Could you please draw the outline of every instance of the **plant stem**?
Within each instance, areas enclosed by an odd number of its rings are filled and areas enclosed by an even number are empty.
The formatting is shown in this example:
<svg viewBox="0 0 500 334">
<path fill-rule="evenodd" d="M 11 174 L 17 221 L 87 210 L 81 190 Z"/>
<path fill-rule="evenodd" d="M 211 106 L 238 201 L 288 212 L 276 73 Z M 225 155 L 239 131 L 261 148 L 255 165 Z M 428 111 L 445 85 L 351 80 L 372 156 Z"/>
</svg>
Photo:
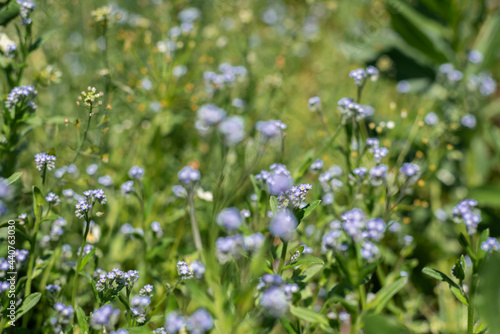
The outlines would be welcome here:
<svg viewBox="0 0 500 334">
<path fill-rule="evenodd" d="M 475 298 L 477 286 L 478 278 L 478 274 L 474 272 L 475 270 L 476 272 L 476 266 L 474 265 L 471 284 L 470 289 L 469 295 L 468 314 L 468 327 L 467 332 L 468 334 L 472 334 L 473 333 L 474 321 L 474 316 Z"/>
<path fill-rule="evenodd" d="M 86 226 L 83 238 L 80 249 L 80 252 L 75 270 L 75 274 L 73 282 L 73 288 L 72 292 L 71 305 L 74 310 L 75 306 L 75 302 L 78 284 L 78 277 L 82 260 L 83 259 L 84 247 L 86 243 L 87 236 L 89 232 L 90 228 L 90 219 L 86 219 Z"/>
<path fill-rule="evenodd" d="M 286 259 L 286 255 L 288 246 L 288 242 L 284 241 L 283 243 L 281 255 L 278 271 L 279 275 L 280 274 L 282 273 L 282 269 L 284 265 Z"/>
<path fill-rule="evenodd" d="M 203 248 L 199 229 L 196 217 L 196 214 L 194 204 L 194 189 L 190 189 L 189 191 L 188 198 L 188 203 L 190 215 L 191 224 L 194 242 L 197 250 L 200 255 L 202 256 L 202 250 Z"/>
<path fill-rule="evenodd" d="M 32 274 L 34 265 L 36 250 L 36 245 L 37 245 L 36 241 L 40 223 L 38 221 L 37 217 L 41 217 L 41 207 L 39 206 L 35 206 L 35 210 L 39 211 L 38 212 L 35 216 L 34 227 L 34 232 L 31 241 L 30 257 L 28 267 L 27 276 L 27 280 L 25 290 L 25 299 L 31 292 Z"/>
</svg>

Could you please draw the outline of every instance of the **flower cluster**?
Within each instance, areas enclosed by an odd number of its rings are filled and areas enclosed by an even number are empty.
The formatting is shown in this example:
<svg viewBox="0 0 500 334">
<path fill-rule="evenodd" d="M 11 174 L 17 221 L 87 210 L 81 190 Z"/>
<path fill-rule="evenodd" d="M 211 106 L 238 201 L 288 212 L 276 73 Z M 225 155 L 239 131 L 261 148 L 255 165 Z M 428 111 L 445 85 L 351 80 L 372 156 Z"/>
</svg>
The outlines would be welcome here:
<svg viewBox="0 0 500 334">
<path fill-rule="evenodd" d="M 153 286 L 149 284 L 146 284 L 139 292 L 140 296 L 146 296 L 150 298 L 154 297 L 153 296 Z"/>
<path fill-rule="evenodd" d="M 64 233 L 64 228 L 66 227 L 67 223 L 65 219 L 61 217 L 59 217 L 53 221 L 49 234 L 43 236 L 41 240 L 41 245 L 45 248 L 50 246 L 50 243 L 54 243 L 60 240 L 61 237 Z"/>
<path fill-rule="evenodd" d="M 37 95 L 38 93 L 33 86 L 23 85 L 24 86 L 14 87 L 9 94 L 5 102 L 5 107 L 8 109 L 12 109 L 19 105 L 19 106 L 23 107 L 25 104 L 29 110 L 29 111 L 33 112 L 37 110 L 37 107 L 33 100 Z"/>
<path fill-rule="evenodd" d="M 134 296 L 131 301 L 130 303 L 131 309 L 130 308 L 131 313 L 135 320 L 139 323 L 144 323 L 146 320 L 147 307 L 150 305 L 151 301 L 150 297 L 146 296 Z"/>
<path fill-rule="evenodd" d="M 371 82 L 372 81 L 377 81 L 380 73 L 378 69 L 373 66 L 369 66 L 365 69 L 361 68 L 351 71 L 349 75 L 354 81 L 355 85 L 359 86 L 363 86 L 367 77 L 370 77 Z"/>
<path fill-rule="evenodd" d="M 75 206 L 76 210 L 75 213 L 78 218 L 84 218 L 87 220 L 91 217 L 92 209 L 96 202 L 103 205 L 107 202 L 107 198 L 102 189 L 97 189 L 95 190 L 88 190 L 83 193 L 84 198 L 80 200 Z"/>
<path fill-rule="evenodd" d="M 312 112 L 316 112 L 321 110 L 321 101 L 320 97 L 316 96 L 314 97 L 309 98 L 308 103 L 309 110 Z"/>
<path fill-rule="evenodd" d="M 204 80 L 207 93 L 211 94 L 215 91 L 213 90 L 222 89 L 225 87 L 231 87 L 239 80 L 244 79 L 247 75 L 247 69 L 243 66 L 233 66 L 228 63 L 223 63 L 218 66 L 218 73 L 211 71 L 206 71 L 203 75 Z"/>
<path fill-rule="evenodd" d="M 487 252 L 499 251 L 500 247 L 500 244 L 497 239 L 493 238 L 494 237 L 489 237 L 488 239 L 481 244 L 481 249 L 482 249 Z"/>
<path fill-rule="evenodd" d="M 367 220 L 366 214 L 361 209 L 355 208 L 346 212 L 341 216 L 342 222 L 335 221 L 330 225 L 331 231 L 327 232 L 323 237 L 322 244 L 323 253 L 329 250 L 338 251 L 343 251 L 347 250 L 349 241 L 345 236 L 349 236 L 355 242 L 361 242 L 361 256 L 368 261 L 375 259 L 379 253 L 378 247 L 370 241 L 380 241 L 383 237 L 386 227 L 385 222 L 379 218 Z"/>
<path fill-rule="evenodd" d="M 131 179 L 139 179 L 143 177 L 145 172 L 146 171 L 142 168 L 138 166 L 134 166 L 129 170 L 128 174 Z"/>
<path fill-rule="evenodd" d="M 200 174 L 199 170 L 195 170 L 190 166 L 186 166 L 178 172 L 178 177 L 181 182 L 185 185 L 191 185 L 197 182 L 200 178 Z"/>
<path fill-rule="evenodd" d="M 464 222 L 467 228 L 468 235 L 472 235 L 476 233 L 478 224 L 482 221 L 479 209 L 476 208 L 477 204 L 477 201 L 472 199 L 467 199 L 462 201 L 457 205 L 453 208 L 452 212 L 453 218 L 456 223 Z"/>
<path fill-rule="evenodd" d="M 21 19 L 21 24 L 26 25 L 28 25 L 32 23 L 32 21 L 30 17 L 30 15 L 33 11 L 35 9 L 35 5 L 33 2 L 25 0 L 17 0 L 17 2 L 20 6 L 20 12 L 19 12 Z"/>
<path fill-rule="evenodd" d="M 80 101 L 84 102 L 83 103 L 83 106 L 88 107 L 92 109 L 92 107 L 95 106 L 96 101 L 98 105 L 102 105 L 102 101 L 97 101 L 105 94 L 102 92 L 97 92 L 96 87 L 92 87 L 88 86 L 87 91 L 82 91 L 80 96 L 78 98 L 77 105 L 80 105 Z"/>
<path fill-rule="evenodd" d="M 238 259 L 244 251 L 251 253 L 257 252 L 262 246 L 265 240 L 264 236 L 260 233 L 253 234 L 244 236 L 239 234 L 231 236 L 223 237 L 219 237 L 216 241 L 216 255 L 220 263 L 224 263 L 228 262 L 232 258 Z"/>
<path fill-rule="evenodd" d="M 107 273 L 103 270 L 99 269 L 94 272 L 94 277 L 97 281 L 96 286 L 96 290 L 100 292 L 103 295 L 107 295 L 108 292 L 120 291 L 125 288 L 129 291 L 131 291 L 133 287 L 139 279 L 138 271 L 134 270 L 130 270 L 126 272 L 120 270 L 114 267 L 111 271 Z"/>
<path fill-rule="evenodd" d="M 346 120 L 354 120 L 358 121 L 363 119 L 372 114 L 373 110 L 369 107 L 361 105 L 357 103 L 351 98 L 344 97 L 339 100 L 337 104 L 338 109 L 342 117 Z"/>
<path fill-rule="evenodd" d="M 54 333 L 65 333 L 68 328 L 71 322 L 74 315 L 74 309 L 69 305 L 67 306 L 62 303 L 58 302 L 59 303 L 55 303 L 54 308 L 56 311 L 56 316 L 50 319 L 50 324 L 52 327 Z"/>
<path fill-rule="evenodd" d="M 269 139 L 282 135 L 283 131 L 287 128 L 286 124 L 279 120 L 270 120 L 266 121 L 261 121 L 257 122 L 255 126 L 256 130 L 260 132 L 264 137 L 264 138 Z"/>
<path fill-rule="evenodd" d="M 270 231 L 273 236 L 278 237 L 285 241 L 288 241 L 292 239 L 295 233 L 295 230 L 298 224 L 297 220 L 293 213 L 287 209 L 281 209 L 275 214 L 270 223 L 269 227 Z"/>
<path fill-rule="evenodd" d="M 216 223 L 227 230 L 231 231 L 235 230 L 239 228 L 243 222 L 243 218 L 239 210 L 234 207 L 224 209 L 217 214 L 216 219 Z"/>
<path fill-rule="evenodd" d="M 45 153 L 39 153 L 35 155 L 35 159 L 36 169 L 40 171 L 43 171 L 46 167 L 46 169 L 51 170 L 55 168 L 55 165 L 56 157 L 52 155 L 49 155 Z"/>
<path fill-rule="evenodd" d="M 211 330 L 214 326 L 213 319 L 209 312 L 203 308 L 198 309 L 190 316 L 187 319 L 176 312 L 168 313 L 166 317 L 165 328 L 168 334 L 173 334 L 181 332 L 185 330 L 192 334 L 202 334 L 207 332 Z"/>
<path fill-rule="evenodd" d="M 264 274 L 259 280 L 257 287 L 258 290 L 263 290 L 259 302 L 260 306 L 264 309 L 266 315 L 275 318 L 282 318 L 288 311 L 293 294 L 299 291 L 298 285 L 293 283 L 286 284 L 282 277 L 278 275 Z"/>
<path fill-rule="evenodd" d="M 278 195 L 287 191 L 291 187 L 292 183 L 291 173 L 288 170 L 285 165 L 279 164 L 272 164 L 270 167 L 270 171 L 263 171 L 255 176 L 256 179 L 264 181 L 266 183 L 270 193 L 273 195 Z"/>
<path fill-rule="evenodd" d="M 293 186 L 285 192 L 280 193 L 277 197 L 279 205 L 279 208 L 283 208 L 287 207 L 296 208 L 300 206 L 305 200 L 308 191 L 312 189 L 312 186 L 309 184 L 302 184 L 298 186 Z"/>
<path fill-rule="evenodd" d="M 119 320 L 120 310 L 118 309 L 114 309 L 109 303 L 96 310 L 92 314 L 90 318 L 90 324 L 92 328 L 96 330 L 107 331 L 111 331 Z"/>
<path fill-rule="evenodd" d="M 224 137 L 224 141 L 227 146 L 232 146 L 237 144 L 242 141 L 245 137 L 244 125 L 245 123 L 244 119 L 240 116 L 231 116 L 226 118 L 226 111 L 212 104 L 205 104 L 200 107 L 197 112 L 197 120 L 195 123 L 195 128 L 203 135 L 207 134 L 213 127 L 218 126 L 218 130 Z"/>
</svg>

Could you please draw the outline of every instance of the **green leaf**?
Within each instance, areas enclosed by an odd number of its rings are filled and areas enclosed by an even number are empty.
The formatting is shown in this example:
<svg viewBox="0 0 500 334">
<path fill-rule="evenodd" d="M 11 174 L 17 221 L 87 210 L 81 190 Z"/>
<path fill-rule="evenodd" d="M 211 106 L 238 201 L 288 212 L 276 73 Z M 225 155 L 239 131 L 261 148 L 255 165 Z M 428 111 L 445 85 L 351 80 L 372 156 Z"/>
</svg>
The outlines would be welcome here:
<svg viewBox="0 0 500 334">
<path fill-rule="evenodd" d="M 479 273 L 479 283 L 478 292 L 476 296 L 476 305 L 479 313 L 489 327 L 488 332 L 490 334 L 500 334 L 500 282 L 498 278 L 500 277 L 500 254 L 494 253 L 487 257 L 486 258 Z"/>
<path fill-rule="evenodd" d="M 283 267 L 283 270 L 289 269 L 298 266 L 306 264 L 319 264 L 323 265 L 324 263 L 325 262 L 321 259 L 316 257 L 310 256 L 309 257 L 299 258 L 299 260 L 288 265 Z"/>
<path fill-rule="evenodd" d="M 367 310 L 373 310 L 375 314 L 380 313 L 384 309 L 385 305 L 389 302 L 391 298 L 395 295 L 406 285 L 407 281 L 407 277 L 402 277 L 384 287 L 376 293 L 374 298 L 367 306 Z"/>
<path fill-rule="evenodd" d="M 22 172 L 17 172 L 13 174 L 7 179 L 7 185 L 10 185 L 17 181 L 17 180 L 21 178 L 22 174 Z"/>
<path fill-rule="evenodd" d="M 292 305 L 290 309 L 291 313 L 298 318 L 307 322 L 314 323 L 322 324 L 323 325 L 328 326 L 328 321 L 326 317 L 322 314 L 306 308 L 294 306 Z"/>
<path fill-rule="evenodd" d="M 130 311 L 130 306 L 128 302 L 122 294 L 118 294 L 118 298 L 120 301 L 125 307 L 127 311 Z"/>
<path fill-rule="evenodd" d="M 39 292 L 30 295 L 24 300 L 22 304 L 18 310 L 16 314 L 16 320 L 18 319 L 33 308 L 38 303 L 40 299 L 42 294 Z"/>
<path fill-rule="evenodd" d="M 318 206 L 321 202 L 321 200 L 317 200 L 307 204 L 304 208 L 298 209 L 296 209 L 294 213 L 299 223 L 304 219 L 310 215 Z"/>
<path fill-rule="evenodd" d="M 444 282 L 448 283 L 450 289 L 454 296 L 461 302 L 465 305 L 468 305 L 468 299 L 467 297 L 460 287 L 449 277 L 445 274 L 437 270 L 427 267 L 426 267 L 421 271 L 425 274 L 431 277 Z"/>
<path fill-rule="evenodd" d="M 463 233 L 460 233 L 458 238 L 459 242 L 467 253 L 471 259 L 476 260 L 476 256 L 469 243 L 467 239 Z"/>
<path fill-rule="evenodd" d="M 303 275 L 305 276 L 303 279 L 304 282 L 307 282 L 313 278 L 323 267 L 323 265 L 317 264 L 313 264 L 306 269 L 304 270 Z"/>
<path fill-rule="evenodd" d="M 314 150 L 309 150 L 311 151 L 306 152 L 304 156 L 305 156 L 301 164 L 297 170 L 293 172 L 293 179 L 297 181 L 301 179 L 306 173 L 310 167 L 313 161 Z"/>
<path fill-rule="evenodd" d="M 286 329 L 289 334 L 298 334 L 290 323 L 288 319 L 285 318 L 281 318 L 280 321 L 285 329 Z"/>
<path fill-rule="evenodd" d="M 478 334 L 482 333 L 487 329 L 487 325 L 483 319 L 479 319 L 479 320 L 475 325 L 473 331 L 474 334 Z"/>
<path fill-rule="evenodd" d="M 94 246 L 91 251 L 83 257 L 82 261 L 80 265 L 79 271 L 82 271 L 85 267 L 94 257 L 95 256 L 95 252 L 96 248 Z"/>
<path fill-rule="evenodd" d="M 87 322 L 85 313 L 81 307 L 80 306 L 76 306 L 76 314 L 79 330 L 80 328 L 80 333 L 84 334 L 89 333 L 89 327 L 88 322 Z"/>
<path fill-rule="evenodd" d="M 10 1 L 8 5 L 4 7 L 0 10 L 0 26 L 5 26 L 13 19 L 18 15 L 20 10 L 20 5 L 16 2 L 18 1 Z"/>
<path fill-rule="evenodd" d="M 41 216 L 41 210 L 43 206 L 44 202 L 44 198 L 43 195 L 38 187 L 34 186 L 32 191 L 33 195 L 33 207 L 35 215 L 37 221 L 39 221 Z"/>
<path fill-rule="evenodd" d="M 469 196 L 477 200 L 482 206 L 486 206 L 496 208 L 500 208 L 500 186 L 496 184 L 489 184 L 471 188 L 469 191 Z"/>
<path fill-rule="evenodd" d="M 396 319 L 392 317 L 386 316 L 369 314 L 363 317 L 363 321 L 365 326 L 365 334 L 379 334 L 381 333 L 386 334 L 404 334 L 409 333 L 402 325 L 398 323 Z"/>
<path fill-rule="evenodd" d="M 273 212 L 277 212 L 278 210 L 278 201 L 276 197 L 275 196 L 271 196 L 270 199 L 270 207 L 272 211 Z"/>
<path fill-rule="evenodd" d="M 462 262 L 460 257 L 455 263 L 455 264 L 452 269 L 452 273 L 454 277 L 461 281 L 465 278 L 465 268 Z"/>
</svg>

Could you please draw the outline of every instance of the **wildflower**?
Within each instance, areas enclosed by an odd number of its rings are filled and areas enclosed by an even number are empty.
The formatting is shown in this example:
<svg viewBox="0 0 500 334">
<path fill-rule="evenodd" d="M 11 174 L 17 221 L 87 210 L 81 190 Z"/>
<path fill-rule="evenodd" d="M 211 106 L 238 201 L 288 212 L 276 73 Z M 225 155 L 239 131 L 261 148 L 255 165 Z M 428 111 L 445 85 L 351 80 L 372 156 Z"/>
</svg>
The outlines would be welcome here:
<svg viewBox="0 0 500 334">
<path fill-rule="evenodd" d="M 461 124 L 465 127 L 472 129 L 476 127 L 477 123 L 475 116 L 471 114 L 470 114 L 463 116 L 461 120 Z"/>
<path fill-rule="evenodd" d="M 255 252 L 259 250 L 262 246 L 265 240 L 265 237 L 260 233 L 257 233 L 243 237 L 243 246 L 245 250 L 251 252 Z"/>
<path fill-rule="evenodd" d="M 45 198 L 47 202 L 53 205 L 56 205 L 60 204 L 60 200 L 59 196 L 54 193 L 50 192 Z"/>
<path fill-rule="evenodd" d="M 98 168 L 98 165 L 96 164 L 92 164 L 87 167 L 86 172 L 89 175 L 93 175 L 97 172 Z"/>
<path fill-rule="evenodd" d="M 232 208 L 228 208 L 224 209 L 217 214 L 216 219 L 217 224 L 224 228 L 228 230 L 235 230 L 239 228 L 243 221 L 243 219 L 238 209 L 234 207 L 230 207 Z"/>
<path fill-rule="evenodd" d="M 163 235 L 163 229 L 161 227 L 160 223 L 155 221 L 151 223 L 151 228 L 157 238 L 161 238 Z"/>
<path fill-rule="evenodd" d="M 218 127 L 219 131 L 224 135 L 224 141 L 227 146 L 232 146 L 239 143 L 245 138 L 244 123 L 244 119 L 239 116 L 232 116 L 227 118 L 220 123 Z"/>
<path fill-rule="evenodd" d="M 462 200 L 458 205 L 454 207 L 452 212 L 454 220 L 458 223 L 462 221 L 466 224 L 468 234 L 472 235 L 476 233 L 477 227 L 482 220 L 480 216 L 480 210 L 476 209 L 477 201 L 470 199 Z"/>
<path fill-rule="evenodd" d="M 396 87 L 396 91 L 401 94 L 405 94 L 410 92 L 411 88 L 411 86 L 409 82 L 405 80 L 401 80 L 403 81 L 399 81 Z"/>
<path fill-rule="evenodd" d="M 129 170 L 128 174 L 131 179 L 139 179 L 143 177 L 144 173 L 145 172 L 143 168 L 136 166 L 134 166 Z"/>
<path fill-rule="evenodd" d="M 120 186 L 122 194 L 125 196 L 131 193 L 135 192 L 134 185 L 134 181 L 130 180 L 128 181 L 127 181 Z"/>
<path fill-rule="evenodd" d="M 298 292 L 299 290 L 299 288 L 297 284 L 285 284 L 283 287 L 283 289 L 284 293 L 288 296 Z"/>
<path fill-rule="evenodd" d="M 193 274 L 196 279 L 201 279 L 203 276 L 206 270 L 205 266 L 201 263 L 197 261 L 195 261 L 191 263 L 189 267 Z"/>
<path fill-rule="evenodd" d="M 35 157 L 36 169 L 40 171 L 41 173 L 46 167 L 46 169 L 51 170 L 55 168 L 55 165 L 56 157 L 45 153 L 39 153 L 35 155 Z"/>
<path fill-rule="evenodd" d="M 366 176 L 368 172 L 367 168 L 363 167 L 358 167 L 353 170 L 353 174 L 357 176 L 361 179 L 362 179 Z"/>
<path fill-rule="evenodd" d="M 181 182 L 186 185 L 192 184 L 200 179 L 200 173 L 198 170 L 194 170 L 191 166 L 186 166 L 178 173 L 178 177 Z"/>
<path fill-rule="evenodd" d="M 30 25 L 32 22 L 31 18 L 29 17 L 32 12 L 35 8 L 35 6 L 33 2 L 24 0 L 17 0 L 17 2 L 20 6 L 20 12 L 19 12 L 21 19 L 21 24 L 24 25 Z"/>
<path fill-rule="evenodd" d="M 112 331 L 108 334 L 128 334 L 129 332 L 125 329 L 121 328 L 123 329 L 119 329 L 116 331 Z"/>
<path fill-rule="evenodd" d="M 296 208 L 300 206 L 303 201 L 305 201 L 306 196 L 308 192 L 313 187 L 309 184 L 300 184 L 302 185 L 292 187 L 286 191 L 281 193 L 278 197 L 279 206 L 280 208 L 289 207 Z"/>
<path fill-rule="evenodd" d="M 61 333 L 66 332 L 72 320 L 74 313 L 74 309 L 69 305 L 67 306 L 59 302 L 54 304 L 54 309 L 57 311 L 56 316 L 50 319 L 50 323 L 53 329 L 53 333 Z"/>
<path fill-rule="evenodd" d="M 370 239 L 378 241 L 382 239 L 386 226 L 385 222 L 380 218 L 375 218 L 377 219 L 371 219 L 367 221 L 366 226 L 366 230 L 362 232 L 362 238 L 365 239 Z"/>
<path fill-rule="evenodd" d="M 92 111 L 92 107 L 94 107 L 96 103 L 96 101 L 98 105 L 102 105 L 102 101 L 97 101 L 105 94 L 102 92 L 97 92 L 96 88 L 94 87 L 89 86 L 86 91 L 82 91 L 80 96 L 78 98 L 77 105 L 80 105 L 80 101 L 83 101 L 83 105 L 86 107 L 89 107 Z"/>
<path fill-rule="evenodd" d="M 355 240 L 357 241 L 361 240 L 362 236 L 363 236 L 362 229 L 364 229 L 366 225 L 366 216 L 364 212 L 357 208 L 351 210 L 344 213 L 341 217 L 343 221 L 342 227 L 346 232 L 349 235 Z"/>
<path fill-rule="evenodd" d="M 322 159 L 317 159 L 311 164 L 310 169 L 313 171 L 317 171 L 322 170 L 324 164 Z"/>
<path fill-rule="evenodd" d="M 45 287 L 45 289 L 50 293 L 57 294 L 61 291 L 61 287 L 59 285 L 55 284 L 50 284 Z"/>
<path fill-rule="evenodd" d="M 482 53 L 478 50 L 471 50 L 468 55 L 468 59 L 471 63 L 476 64 L 478 64 L 482 62 L 484 58 Z"/>
<path fill-rule="evenodd" d="M 174 334 L 179 332 L 183 329 L 184 329 L 186 325 L 186 321 L 185 318 L 179 315 L 175 312 L 171 312 L 167 314 L 165 324 L 165 328 L 168 334 Z"/>
<path fill-rule="evenodd" d="M 462 80 L 463 76 L 464 76 L 462 72 L 458 70 L 453 70 L 447 74 L 447 78 L 450 82 L 454 83 Z"/>
<path fill-rule="evenodd" d="M 430 126 L 434 126 L 435 125 L 439 122 L 439 119 L 436 113 L 432 112 L 431 112 L 427 114 L 424 119 L 424 123 Z"/>
<path fill-rule="evenodd" d="M 219 237 L 216 241 L 216 255 L 220 263 L 225 263 L 230 260 L 231 257 L 238 258 L 240 254 L 241 250 L 243 246 L 243 237 L 240 235 L 234 235 L 236 236 L 223 237 Z"/>
<path fill-rule="evenodd" d="M 111 186 L 113 183 L 112 177 L 109 175 L 106 175 L 99 177 L 97 180 L 98 183 L 106 187 L 109 186 Z"/>
<path fill-rule="evenodd" d="M 255 126 L 256 130 L 260 132 L 265 138 L 270 139 L 282 134 L 282 131 L 287 128 L 286 124 L 278 120 L 269 120 L 267 121 L 261 121 L 257 122 Z"/>
<path fill-rule="evenodd" d="M 79 218 L 85 218 L 87 221 L 90 217 L 88 216 L 89 212 L 91 215 L 93 207 L 97 203 L 103 205 L 107 202 L 107 198 L 102 189 L 97 189 L 95 190 L 89 190 L 84 192 L 83 195 L 85 196 L 83 199 L 79 200 L 75 207 L 76 207 L 75 215 Z"/>
<path fill-rule="evenodd" d="M 334 201 L 334 197 L 332 193 L 327 193 L 322 196 L 322 204 L 325 205 L 329 205 L 333 203 Z"/>
<path fill-rule="evenodd" d="M 234 98 L 231 105 L 236 108 L 241 109 L 245 108 L 246 104 L 245 100 L 244 100 L 240 98 Z"/>
<path fill-rule="evenodd" d="M 83 247 L 83 254 L 84 256 L 90 253 L 94 247 L 93 245 L 88 244 Z M 81 249 L 82 248 L 78 248 L 77 253 L 78 257 L 80 255 Z"/>
<path fill-rule="evenodd" d="M 148 296 L 134 296 L 131 301 L 131 312 L 135 320 L 140 323 L 144 323 L 146 320 L 146 310 L 147 306 L 152 302 Z"/>
<path fill-rule="evenodd" d="M 262 171 L 260 174 L 256 175 L 256 179 L 262 179 L 267 183 L 269 190 L 272 195 L 278 195 L 283 192 L 287 191 L 290 188 L 292 181 L 290 173 L 284 165 L 278 164 L 274 164 L 270 166 L 271 172 L 266 171 Z"/>
<path fill-rule="evenodd" d="M 316 97 L 311 97 L 308 101 L 309 110 L 312 112 L 316 112 L 321 109 L 321 100 L 319 97 L 315 96 Z"/>
<path fill-rule="evenodd" d="M 288 312 L 289 306 L 285 293 L 280 287 L 273 286 L 263 292 L 260 298 L 260 306 L 264 308 L 265 314 L 271 317 L 276 318 L 280 318 L 284 316 Z"/>
<path fill-rule="evenodd" d="M 368 116 L 367 109 L 366 107 L 354 102 L 353 98 L 346 98 L 344 97 L 337 102 L 338 109 L 341 115 L 347 120 L 361 120 Z"/>
<path fill-rule="evenodd" d="M 113 309 L 111 305 L 107 304 L 93 312 L 90 319 L 90 324 L 93 329 L 98 330 L 102 330 L 111 331 L 117 322 L 119 318 L 120 310 L 118 309 Z"/>
<path fill-rule="evenodd" d="M 180 185 L 174 185 L 173 187 L 172 185 L 172 190 L 174 193 L 176 197 L 184 198 L 187 197 L 187 190 L 183 187 Z"/>
<path fill-rule="evenodd" d="M 340 312 L 338 315 L 338 317 L 340 321 L 340 322 L 345 323 L 349 321 L 350 319 L 350 314 L 346 312 Z"/>
<path fill-rule="evenodd" d="M 164 327 L 161 327 L 157 329 L 152 331 L 153 334 L 167 334 L 167 333 Z"/>
<path fill-rule="evenodd" d="M 376 147 L 374 148 L 373 149 L 373 154 L 376 162 L 379 163 L 380 163 L 381 160 L 389 154 L 389 152 L 388 148 L 384 147 Z"/>
<path fill-rule="evenodd" d="M 494 237 L 489 237 L 488 239 L 481 244 L 481 247 L 484 251 L 489 252 L 498 251 L 500 248 L 500 244 L 497 239 L 493 238 Z"/>
<path fill-rule="evenodd" d="M 270 231 L 273 236 L 280 237 L 282 240 L 287 241 L 291 240 L 294 235 L 296 228 L 298 224 L 297 220 L 293 214 L 289 210 L 285 209 L 286 210 L 281 210 L 277 212 L 275 217 L 272 220 L 270 224 Z"/>
<path fill-rule="evenodd" d="M 380 72 L 376 67 L 372 66 L 368 66 L 366 69 L 366 72 L 370 78 L 371 81 L 377 81 L 379 77 L 380 73 Z"/>
<path fill-rule="evenodd" d="M 407 180 L 411 182 L 415 182 L 419 179 L 420 173 L 420 168 L 418 165 L 411 163 L 404 163 L 400 169 L 400 173 L 404 175 L 407 179 Z"/>
<path fill-rule="evenodd" d="M 193 278 L 193 273 L 191 270 L 191 269 L 188 264 L 184 261 L 179 261 L 177 264 L 177 269 L 179 277 L 181 280 L 185 280 Z"/>
<path fill-rule="evenodd" d="M 33 100 L 37 95 L 38 93 L 33 86 L 29 86 L 23 85 L 24 86 L 14 87 L 9 94 L 5 102 L 5 107 L 8 109 L 12 109 L 17 106 L 26 106 L 32 112 L 36 111 L 38 107 L 34 104 Z"/>
<path fill-rule="evenodd" d="M 373 260 L 374 259 L 379 255 L 379 251 L 377 246 L 372 243 L 368 241 L 365 241 L 362 246 L 361 252 L 361 256 L 365 259 L 369 261 Z"/>
<path fill-rule="evenodd" d="M 178 15 L 178 19 L 182 22 L 193 22 L 197 20 L 201 15 L 201 11 L 197 8 L 193 7 L 188 7 L 190 8 L 183 9 Z"/>
<path fill-rule="evenodd" d="M 371 168 L 369 172 L 370 176 L 370 180 L 373 186 L 378 186 L 382 184 L 383 180 L 385 180 L 388 169 L 387 165 L 382 164 Z"/>
<path fill-rule="evenodd" d="M 201 334 L 205 333 L 209 331 L 213 328 L 214 322 L 213 324 L 213 319 L 209 312 L 205 308 L 200 308 L 193 313 L 187 320 L 187 329 L 193 334 Z"/>
<path fill-rule="evenodd" d="M 197 114 L 198 121 L 202 124 L 206 126 L 212 126 L 217 124 L 224 119 L 226 115 L 226 111 L 212 104 L 203 105 L 198 109 Z"/>
<path fill-rule="evenodd" d="M 145 285 L 139 292 L 141 296 L 147 296 L 151 298 L 153 297 L 153 286 L 148 284 L 149 285 Z"/>
<path fill-rule="evenodd" d="M 240 215 L 245 218 L 249 218 L 251 216 L 251 212 L 248 210 L 244 209 L 240 211 Z"/>
<path fill-rule="evenodd" d="M 350 72 L 349 77 L 353 78 L 355 85 L 360 86 L 361 86 L 364 84 L 364 80 L 367 76 L 367 75 L 364 69 L 360 68 L 361 69 L 357 69 Z"/>
</svg>

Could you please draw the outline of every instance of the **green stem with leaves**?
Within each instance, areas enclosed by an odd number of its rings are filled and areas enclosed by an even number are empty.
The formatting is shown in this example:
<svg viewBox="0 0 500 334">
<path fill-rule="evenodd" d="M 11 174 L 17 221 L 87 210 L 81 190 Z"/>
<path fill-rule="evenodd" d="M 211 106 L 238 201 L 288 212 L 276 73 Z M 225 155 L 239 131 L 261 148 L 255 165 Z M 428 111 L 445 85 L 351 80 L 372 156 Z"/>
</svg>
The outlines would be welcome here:
<svg viewBox="0 0 500 334">
<path fill-rule="evenodd" d="M 286 260 L 286 255 L 288 246 L 288 242 L 287 241 L 283 241 L 282 251 L 281 254 L 280 261 L 279 265 L 278 272 L 280 275 L 282 273 L 282 269 Z"/>
</svg>

